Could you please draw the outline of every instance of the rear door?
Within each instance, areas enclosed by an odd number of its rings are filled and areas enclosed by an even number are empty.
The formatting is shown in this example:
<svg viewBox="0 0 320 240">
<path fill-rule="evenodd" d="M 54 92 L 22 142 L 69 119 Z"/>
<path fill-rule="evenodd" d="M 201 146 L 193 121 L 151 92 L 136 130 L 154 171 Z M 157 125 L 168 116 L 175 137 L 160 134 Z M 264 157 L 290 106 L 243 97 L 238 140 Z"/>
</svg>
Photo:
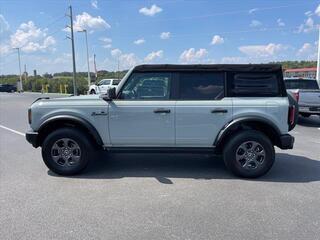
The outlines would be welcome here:
<svg viewBox="0 0 320 240">
<path fill-rule="evenodd" d="M 218 133 L 228 121 L 231 121 L 232 117 L 232 99 L 225 97 L 225 73 L 221 72 L 180 72 L 178 75 L 178 98 L 176 104 L 176 146 L 181 147 L 212 147 L 215 139 Z"/>
</svg>

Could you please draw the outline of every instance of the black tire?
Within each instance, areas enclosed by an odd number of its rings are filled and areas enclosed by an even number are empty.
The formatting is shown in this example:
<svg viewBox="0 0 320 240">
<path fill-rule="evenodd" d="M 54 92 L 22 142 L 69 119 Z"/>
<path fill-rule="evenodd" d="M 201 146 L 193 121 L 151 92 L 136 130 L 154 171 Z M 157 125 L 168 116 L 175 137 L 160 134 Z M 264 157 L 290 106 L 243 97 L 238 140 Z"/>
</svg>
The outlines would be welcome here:
<svg viewBox="0 0 320 240">
<path fill-rule="evenodd" d="M 95 90 L 91 90 L 90 93 L 91 94 L 96 94 Z"/>
<path fill-rule="evenodd" d="M 261 176 L 267 173 L 273 165 L 275 157 L 275 152 L 274 147 L 270 140 L 266 135 L 261 132 L 253 130 L 243 130 L 232 136 L 229 140 L 225 146 L 223 150 L 223 156 L 226 167 L 235 175 L 240 177 L 249 178 L 256 178 Z M 243 160 L 238 160 L 237 157 L 238 155 L 240 159 L 239 152 L 243 151 L 240 146 L 243 144 L 249 144 L 250 147 L 250 141 L 260 144 L 257 150 L 261 150 L 261 146 L 264 151 L 264 155 L 263 160 L 259 160 L 259 164 L 256 164 L 257 168 L 253 169 L 253 163 L 250 169 L 250 165 L 245 168 L 242 164 Z M 259 156 L 257 154 L 253 156 Z M 263 158 L 260 155 L 259 158 Z"/>
<path fill-rule="evenodd" d="M 55 173 L 61 175 L 65 176 L 74 175 L 79 173 L 86 168 L 89 162 L 93 155 L 93 148 L 92 144 L 89 139 L 91 139 L 87 135 L 80 131 L 72 128 L 62 128 L 57 130 L 56 130 L 49 134 L 45 139 L 42 145 L 42 157 L 44 162 L 49 169 Z M 60 164 L 53 159 L 54 157 L 52 153 L 54 144 L 63 139 L 70 139 L 70 143 L 72 148 L 73 141 L 79 146 L 80 152 L 77 157 L 79 158 L 75 164 L 71 166 L 65 166 Z M 62 157 L 57 161 L 65 161 Z M 68 164 L 71 163 L 67 159 Z"/>
<path fill-rule="evenodd" d="M 300 113 L 301 116 L 307 118 L 311 116 L 311 114 L 307 113 Z"/>
</svg>

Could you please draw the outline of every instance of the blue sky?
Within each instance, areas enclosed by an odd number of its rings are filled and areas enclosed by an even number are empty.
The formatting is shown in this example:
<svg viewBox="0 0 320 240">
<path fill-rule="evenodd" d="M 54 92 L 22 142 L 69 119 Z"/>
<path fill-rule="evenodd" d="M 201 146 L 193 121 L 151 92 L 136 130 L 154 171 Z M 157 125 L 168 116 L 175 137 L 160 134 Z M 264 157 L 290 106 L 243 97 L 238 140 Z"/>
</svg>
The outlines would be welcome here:
<svg viewBox="0 0 320 240">
<path fill-rule="evenodd" d="M 317 55 L 318 26 L 320 18 L 320 1 L 307 0 L 271 0 L 265 1 L 244 0 L 240 1 L 232 0 L 171 0 L 153 1 L 133 0 L 113 1 L 91 0 L 50 0 L 36 1 L 0 0 L 0 41 L 0 74 L 18 73 L 17 54 L 13 47 L 20 47 L 22 64 L 27 64 L 27 68 L 30 74 L 33 69 L 37 69 L 38 73 L 72 71 L 71 52 L 71 43 L 66 37 L 69 33 L 65 26 L 70 23 L 66 15 L 69 3 L 73 6 L 75 30 L 87 29 L 88 33 L 90 60 L 90 66 L 93 71 L 92 59 L 95 52 L 98 70 L 104 69 L 111 71 L 117 69 L 117 63 L 119 59 L 121 69 L 127 69 L 133 65 L 143 63 L 256 63 L 280 60 L 315 60 Z M 75 32 L 77 71 L 87 71 L 84 33 Z"/>
</svg>

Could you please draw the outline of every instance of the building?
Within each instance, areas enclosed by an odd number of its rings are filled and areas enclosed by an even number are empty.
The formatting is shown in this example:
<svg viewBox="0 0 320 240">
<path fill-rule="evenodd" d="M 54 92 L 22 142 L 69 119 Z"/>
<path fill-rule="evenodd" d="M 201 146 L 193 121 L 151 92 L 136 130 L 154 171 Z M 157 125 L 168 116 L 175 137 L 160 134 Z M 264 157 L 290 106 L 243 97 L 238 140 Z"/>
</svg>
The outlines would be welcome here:
<svg viewBox="0 0 320 240">
<path fill-rule="evenodd" d="M 305 78 L 309 78 L 316 79 L 316 75 L 317 69 L 316 67 L 311 67 L 307 68 L 302 68 L 290 69 L 286 69 L 284 72 L 284 77 L 288 78 L 292 77 Z"/>
</svg>

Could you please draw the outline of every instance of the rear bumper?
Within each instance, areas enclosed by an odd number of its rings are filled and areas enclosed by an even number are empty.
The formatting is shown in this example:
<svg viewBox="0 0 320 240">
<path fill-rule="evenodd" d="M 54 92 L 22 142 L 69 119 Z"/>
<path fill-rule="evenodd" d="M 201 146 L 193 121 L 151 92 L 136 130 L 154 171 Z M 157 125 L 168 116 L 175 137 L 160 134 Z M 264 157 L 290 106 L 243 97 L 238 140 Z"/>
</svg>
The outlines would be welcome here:
<svg viewBox="0 0 320 240">
<path fill-rule="evenodd" d="M 31 144 L 32 144 L 33 147 L 37 148 L 39 146 L 38 143 L 38 134 L 37 132 L 29 131 L 27 133 L 26 131 L 25 137 L 26 135 L 26 140 Z"/>
<path fill-rule="evenodd" d="M 294 144 L 294 139 L 295 141 L 294 137 L 289 134 L 285 134 L 280 136 L 280 142 L 278 147 L 282 149 L 292 149 Z"/>
<path fill-rule="evenodd" d="M 311 106 L 303 105 L 299 105 L 299 113 L 303 113 L 314 114 L 320 115 L 320 106 Z"/>
</svg>

